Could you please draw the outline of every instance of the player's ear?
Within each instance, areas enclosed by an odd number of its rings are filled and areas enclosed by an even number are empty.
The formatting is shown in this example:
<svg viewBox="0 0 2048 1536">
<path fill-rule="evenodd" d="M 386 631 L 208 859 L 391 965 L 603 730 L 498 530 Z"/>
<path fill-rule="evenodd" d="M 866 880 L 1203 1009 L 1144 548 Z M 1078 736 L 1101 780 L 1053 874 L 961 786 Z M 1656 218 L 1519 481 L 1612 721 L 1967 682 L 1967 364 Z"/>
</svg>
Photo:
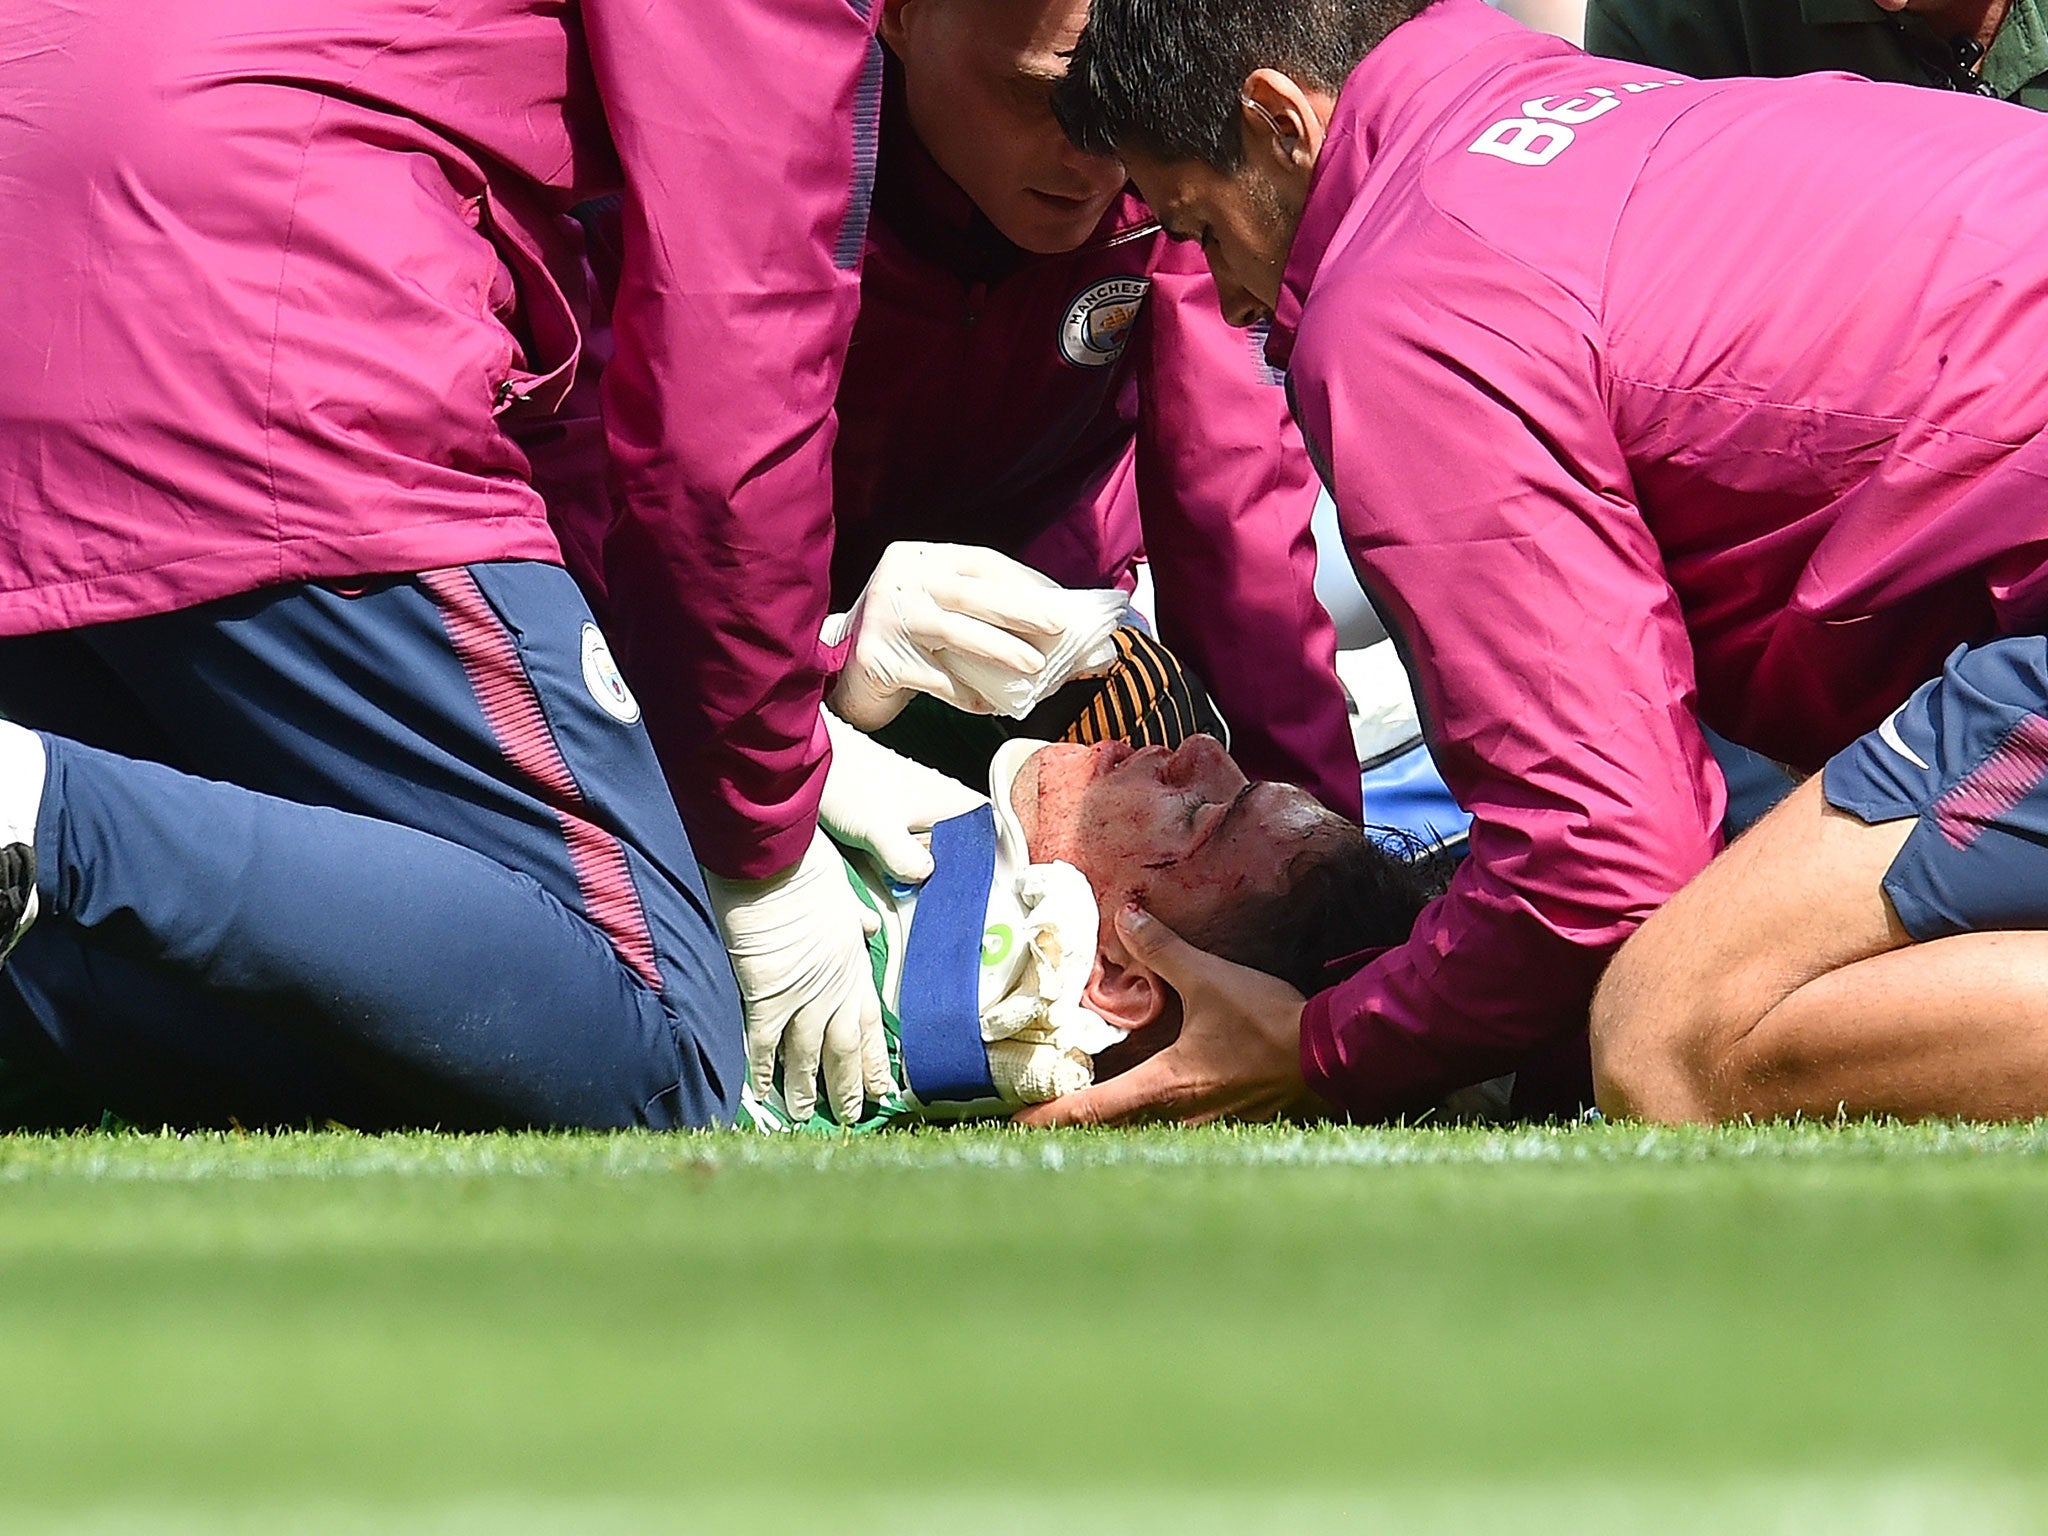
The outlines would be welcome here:
<svg viewBox="0 0 2048 1536">
<path fill-rule="evenodd" d="M 878 26 L 878 35 L 899 57 L 909 50 L 910 30 L 919 18 L 920 0 L 881 0 L 883 10 Z"/>
<path fill-rule="evenodd" d="M 1243 83 L 1240 94 L 1241 125 L 1247 146 L 1270 157 L 1273 161 L 1305 179 L 1313 170 L 1325 139 L 1325 118 L 1313 93 L 1281 71 L 1263 67 L 1252 72 Z"/>
<path fill-rule="evenodd" d="M 1099 952 L 1082 1000 L 1084 1005 L 1111 1024 L 1126 1030 L 1136 1030 L 1156 1021 L 1165 1013 L 1171 990 L 1157 974 L 1129 956 Z"/>
</svg>

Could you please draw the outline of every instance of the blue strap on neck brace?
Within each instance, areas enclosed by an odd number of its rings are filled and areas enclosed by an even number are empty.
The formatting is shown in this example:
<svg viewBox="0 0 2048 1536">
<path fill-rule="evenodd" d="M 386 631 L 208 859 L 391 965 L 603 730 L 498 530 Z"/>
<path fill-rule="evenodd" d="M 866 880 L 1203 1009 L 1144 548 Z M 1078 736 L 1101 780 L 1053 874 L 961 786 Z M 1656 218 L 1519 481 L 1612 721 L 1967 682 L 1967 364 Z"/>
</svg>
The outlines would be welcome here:
<svg viewBox="0 0 2048 1536">
<path fill-rule="evenodd" d="M 997 843 L 993 808 L 986 805 L 934 826 L 930 843 L 936 871 L 920 890 L 905 944 L 898 1009 L 902 1062 L 912 1091 L 925 1103 L 996 1098 L 979 1023 L 980 962 L 987 904 L 994 877 Z"/>
</svg>

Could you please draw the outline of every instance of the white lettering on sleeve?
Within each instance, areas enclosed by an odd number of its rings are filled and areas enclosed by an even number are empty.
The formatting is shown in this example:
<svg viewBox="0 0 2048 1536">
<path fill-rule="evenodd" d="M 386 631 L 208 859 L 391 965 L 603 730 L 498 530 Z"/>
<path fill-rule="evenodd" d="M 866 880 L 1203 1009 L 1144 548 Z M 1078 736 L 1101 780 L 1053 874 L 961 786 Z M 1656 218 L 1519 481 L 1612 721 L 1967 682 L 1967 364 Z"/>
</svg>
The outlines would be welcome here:
<svg viewBox="0 0 2048 1536">
<path fill-rule="evenodd" d="M 1487 155 L 1516 164 L 1534 166 L 1547 164 L 1575 141 L 1574 127 L 1591 122 L 1622 105 L 1622 97 L 1684 83 L 1679 79 L 1620 84 L 1616 89 L 1589 86 L 1582 93 L 1562 98 L 1552 96 L 1531 99 L 1521 104 L 1522 116 L 1503 119 L 1490 125 L 1468 148 L 1468 152 Z"/>
<path fill-rule="evenodd" d="M 1488 155 L 1516 164 L 1534 166 L 1547 164 L 1571 144 L 1575 136 L 1571 128 L 1562 124 L 1525 117 L 1503 119 L 1491 125 L 1467 148 L 1470 153 Z"/>
</svg>

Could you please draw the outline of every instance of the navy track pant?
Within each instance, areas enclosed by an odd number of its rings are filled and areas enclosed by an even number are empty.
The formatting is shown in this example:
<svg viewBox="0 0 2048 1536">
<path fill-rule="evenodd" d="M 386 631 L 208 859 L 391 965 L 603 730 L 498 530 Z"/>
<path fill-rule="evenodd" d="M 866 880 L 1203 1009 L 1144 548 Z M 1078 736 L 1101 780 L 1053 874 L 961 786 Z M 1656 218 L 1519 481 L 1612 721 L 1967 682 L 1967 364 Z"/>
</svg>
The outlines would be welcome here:
<svg viewBox="0 0 2048 1536">
<path fill-rule="evenodd" d="M 553 565 L 510 561 L 332 585 L 290 585 L 167 615 L 0 642 L 0 711 L 45 733 L 50 769 L 36 839 L 43 915 L 0 974 L 0 1057 L 57 1073 L 66 1089 L 138 1123 L 692 1127 L 729 1120 L 744 1071 L 739 998 L 690 847 L 636 709 L 572 580 Z"/>
<path fill-rule="evenodd" d="M 1910 695 L 1884 722 L 1829 759 L 1822 784 L 1828 803 L 1871 824 L 1916 817 L 1916 823 L 1888 870 L 1882 886 L 1905 930 L 1921 941 L 1968 932 L 2048 929 L 2048 637 L 2008 636 L 1951 651 L 1940 674 Z"/>
</svg>

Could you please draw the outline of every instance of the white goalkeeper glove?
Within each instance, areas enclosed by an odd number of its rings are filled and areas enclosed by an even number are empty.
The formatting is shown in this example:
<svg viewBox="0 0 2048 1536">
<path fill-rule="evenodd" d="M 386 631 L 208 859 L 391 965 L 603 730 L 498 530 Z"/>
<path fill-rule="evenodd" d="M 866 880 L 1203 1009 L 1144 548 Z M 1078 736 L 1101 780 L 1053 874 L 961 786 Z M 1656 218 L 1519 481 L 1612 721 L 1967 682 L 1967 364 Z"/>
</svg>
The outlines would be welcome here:
<svg viewBox="0 0 2048 1536">
<path fill-rule="evenodd" d="M 947 776 L 904 757 L 859 732 L 826 710 L 823 714 L 833 753 L 820 806 L 820 822 L 836 841 L 868 851 L 892 881 L 918 885 L 932 874 L 933 864 L 926 837 L 936 823 L 969 812 L 984 802 L 984 797 Z"/>
<path fill-rule="evenodd" d="M 863 1116 L 864 1099 L 892 1093 L 881 1009 L 865 939 L 879 928 L 879 918 L 853 894 L 841 856 L 821 829 L 797 865 L 764 881 L 729 880 L 706 871 L 708 889 L 742 994 L 750 1084 L 764 1098 L 770 1093 L 778 1054 L 783 1064 L 783 1098 L 792 1118 L 801 1121 L 813 1114 L 820 1071 L 838 1123 L 851 1126 Z"/>
<path fill-rule="evenodd" d="M 975 546 L 905 541 L 889 546 L 849 615 L 829 618 L 824 638 L 830 643 L 851 635 L 851 650 L 827 702 L 842 719 L 863 730 L 874 731 L 892 720 L 915 693 L 926 693 L 967 712 L 1023 715 L 1042 698 L 1071 679 L 1108 665 L 1115 655 L 1109 637 L 1127 609 L 1125 595 L 1111 591 L 1073 592 L 999 552 Z"/>
</svg>

